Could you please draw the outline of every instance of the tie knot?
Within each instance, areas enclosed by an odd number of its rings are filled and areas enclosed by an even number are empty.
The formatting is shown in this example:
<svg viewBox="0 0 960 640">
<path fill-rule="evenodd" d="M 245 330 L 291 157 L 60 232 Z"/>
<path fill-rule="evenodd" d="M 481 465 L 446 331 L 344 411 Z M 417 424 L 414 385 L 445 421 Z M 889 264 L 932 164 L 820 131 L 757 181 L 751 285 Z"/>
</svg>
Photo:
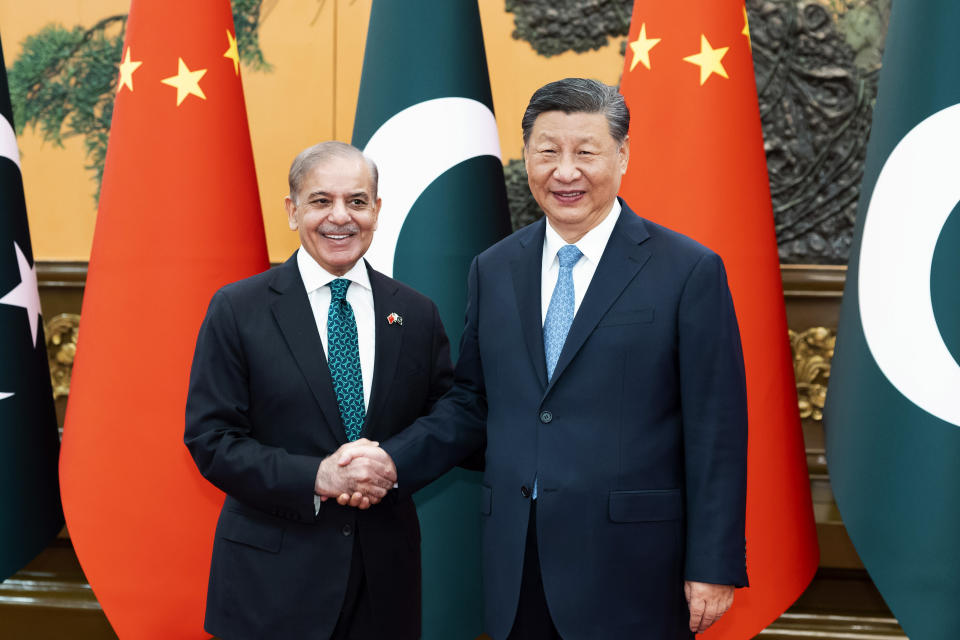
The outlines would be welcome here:
<svg viewBox="0 0 960 640">
<path fill-rule="evenodd" d="M 332 301 L 337 302 L 341 302 L 345 299 L 346 293 L 351 281 L 347 279 L 339 278 L 330 282 L 329 284 L 332 296 Z"/>
<path fill-rule="evenodd" d="M 559 248 L 558 255 L 559 264 L 561 268 L 572 268 L 584 254 L 574 245 L 569 244 Z"/>
</svg>

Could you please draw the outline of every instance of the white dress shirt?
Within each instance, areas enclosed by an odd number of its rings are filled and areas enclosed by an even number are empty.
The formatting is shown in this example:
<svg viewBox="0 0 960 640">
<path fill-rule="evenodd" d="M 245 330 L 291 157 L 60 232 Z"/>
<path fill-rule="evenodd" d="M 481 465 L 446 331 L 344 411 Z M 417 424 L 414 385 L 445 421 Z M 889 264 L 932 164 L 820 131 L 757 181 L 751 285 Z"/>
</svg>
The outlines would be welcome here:
<svg viewBox="0 0 960 640">
<path fill-rule="evenodd" d="M 574 243 L 583 255 L 573 267 L 572 274 L 574 286 L 575 305 L 574 314 L 578 311 L 586 291 L 589 286 L 620 213 L 621 209 L 619 201 L 615 199 L 612 208 L 605 218 L 578 241 Z M 541 290 L 541 323 L 545 322 L 546 316 L 559 273 L 559 261 L 557 256 L 559 249 L 568 244 L 551 225 L 548 218 L 546 226 L 542 257 Z"/>
</svg>

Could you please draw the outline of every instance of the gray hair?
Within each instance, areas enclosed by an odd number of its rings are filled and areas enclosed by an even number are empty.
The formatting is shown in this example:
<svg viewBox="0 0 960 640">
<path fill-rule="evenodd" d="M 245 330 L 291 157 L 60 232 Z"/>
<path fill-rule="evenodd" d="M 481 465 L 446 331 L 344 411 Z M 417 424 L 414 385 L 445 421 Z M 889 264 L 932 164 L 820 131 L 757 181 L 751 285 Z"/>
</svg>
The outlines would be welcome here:
<svg viewBox="0 0 960 640">
<path fill-rule="evenodd" d="M 605 113 L 611 136 L 621 145 L 625 139 L 629 129 L 630 114 L 623 97 L 616 87 L 605 84 L 595 80 L 582 78 L 567 78 L 546 84 L 537 90 L 532 96 L 522 119 L 523 142 L 527 145 L 535 120 L 540 114 L 550 111 L 560 111 L 567 114 L 576 113 Z"/>
<path fill-rule="evenodd" d="M 373 192 L 370 196 L 376 201 L 378 188 L 378 170 L 374 161 L 350 144 L 337 141 L 326 141 L 311 146 L 299 153 L 293 161 L 290 168 L 288 178 L 290 197 L 295 204 L 305 175 L 316 165 L 334 158 L 350 158 L 361 157 L 366 163 L 369 169 Z"/>
</svg>

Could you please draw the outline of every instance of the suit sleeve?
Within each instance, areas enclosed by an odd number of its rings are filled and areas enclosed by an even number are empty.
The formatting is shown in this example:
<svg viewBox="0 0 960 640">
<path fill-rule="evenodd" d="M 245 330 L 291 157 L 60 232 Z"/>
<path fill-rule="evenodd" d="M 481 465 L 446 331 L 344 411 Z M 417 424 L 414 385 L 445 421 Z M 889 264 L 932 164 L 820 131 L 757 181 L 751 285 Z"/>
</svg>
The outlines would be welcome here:
<svg viewBox="0 0 960 640">
<path fill-rule="evenodd" d="M 746 587 L 745 548 L 745 521 L 747 454 L 747 415 L 745 375 L 739 330 L 722 260 L 715 253 L 701 258 L 690 273 L 681 295 L 679 315 L 678 346 L 686 484 L 687 522 L 685 580 Z"/>
<path fill-rule="evenodd" d="M 410 495 L 459 464 L 476 467 L 484 449 L 487 406 L 478 339 L 478 313 L 477 306 L 479 295 L 478 261 L 475 257 L 469 271 L 467 304 L 465 325 L 460 344 L 460 353 L 454 373 L 453 387 L 437 401 L 429 415 L 419 419 L 406 429 L 381 445 L 393 459 L 398 471 L 399 492 L 401 496 Z"/>
<path fill-rule="evenodd" d="M 186 408 L 185 442 L 201 474 L 215 486 L 242 502 L 279 516 L 297 520 L 313 519 L 314 514 L 314 484 L 321 457 L 291 454 L 282 448 L 262 444 L 252 436 L 248 413 L 250 401 L 248 381 L 248 366 L 234 313 L 227 295 L 222 290 L 213 297 L 199 333 L 191 371 Z"/>
<path fill-rule="evenodd" d="M 450 356 L 449 340 L 444 328 L 439 312 L 435 304 L 431 303 L 432 318 L 433 326 L 431 348 L 431 367 L 430 384 L 423 414 L 429 413 L 438 400 L 451 388 L 453 380 L 453 367 Z"/>
<path fill-rule="evenodd" d="M 433 364 L 430 391 L 424 413 L 429 414 L 435 404 L 452 387 L 454 372 L 450 357 L 449 341 L 444 328 L 439 312 L 434 303 L 433 308 L 433 321 L 434 325 L 432 359 Z M 470 470 L 484 471 L 484 452 L 482 447 L 462 461 L 457 465 Z"/>
</svg>

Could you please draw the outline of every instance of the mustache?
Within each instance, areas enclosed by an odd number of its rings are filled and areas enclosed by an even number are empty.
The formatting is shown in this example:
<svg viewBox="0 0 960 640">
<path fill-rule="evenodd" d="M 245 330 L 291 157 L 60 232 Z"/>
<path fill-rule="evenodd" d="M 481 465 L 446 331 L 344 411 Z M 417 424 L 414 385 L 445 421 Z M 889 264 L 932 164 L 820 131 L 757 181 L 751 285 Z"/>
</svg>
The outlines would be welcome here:
<svg viewBox="0 0 960 640">
<path fill-rule="evenodd" d="M 338 225 L 324 224 L 317 228 L 318 233 L 326 235 L 346 235 L 359 233 L 360 229 L 356 224 Z"/>
</svg>

